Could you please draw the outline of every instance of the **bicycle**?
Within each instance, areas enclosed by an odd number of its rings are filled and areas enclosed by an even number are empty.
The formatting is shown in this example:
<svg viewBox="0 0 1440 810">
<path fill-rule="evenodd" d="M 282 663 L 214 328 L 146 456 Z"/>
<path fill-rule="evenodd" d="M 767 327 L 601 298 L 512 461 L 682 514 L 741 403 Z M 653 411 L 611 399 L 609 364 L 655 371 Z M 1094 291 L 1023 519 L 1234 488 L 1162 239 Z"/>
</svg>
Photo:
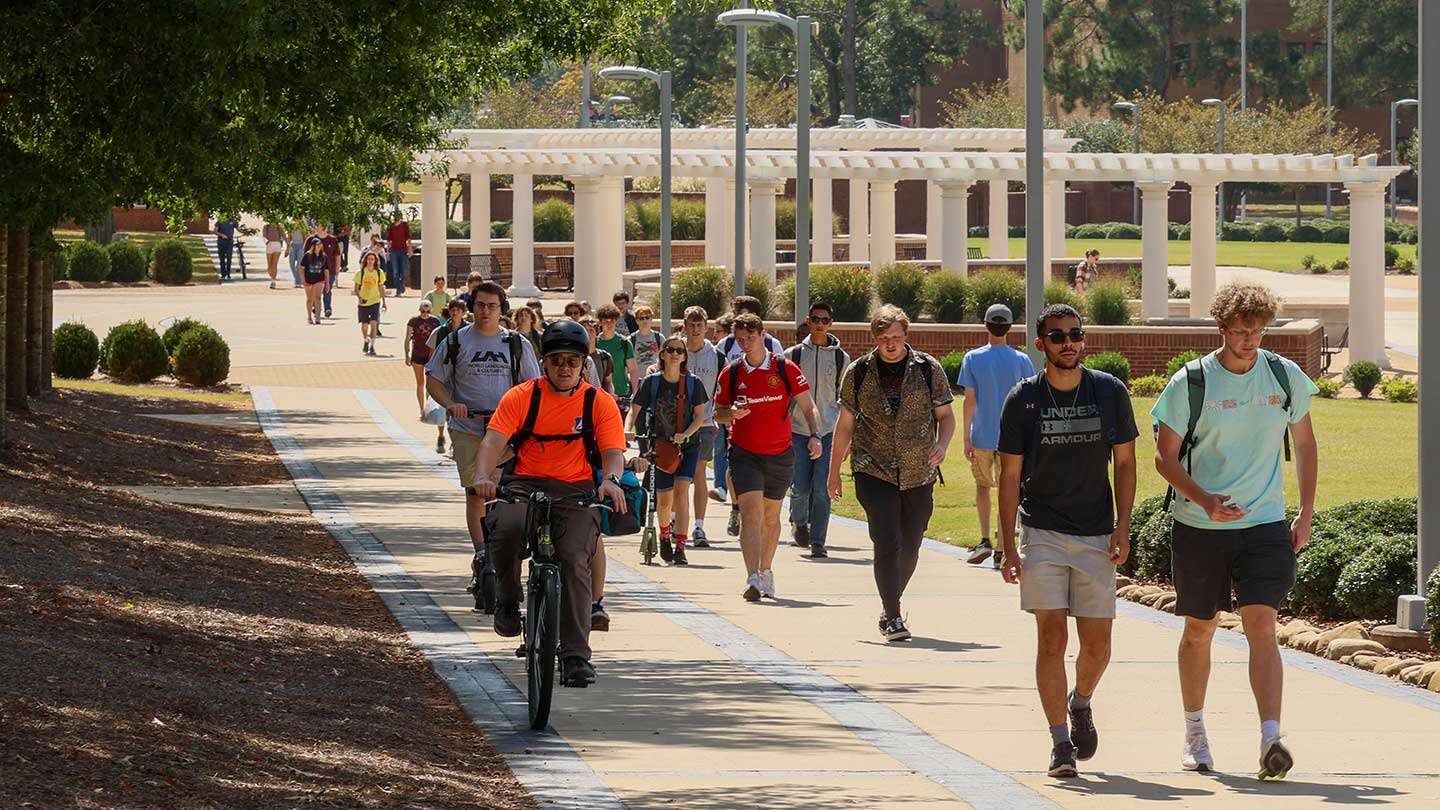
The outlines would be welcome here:
<svg viewBox="0 0 1440 810">
<path fill-rule="evenodd" d="M 561 612 L 561 588 L 560 569 L 551 540 L 551 510 L 556 504 L 577 503 L 585 507 L 609 509 L 605 504 L 597 501 L 594 490 L 565 495 L 551 495 L 543 491 L 513 492 L 502 486 L 493 500 L 487 502 L 487 506 L 496 503 L 526 503 L 527 550 L 530 561 L 525 593 L 525 609 L 522 622 L 523 641 L 519 652 L 526 660 L 529 725 L 537 731 L 547 726 L 552 701 L 558 653 Z"/>
</svg>

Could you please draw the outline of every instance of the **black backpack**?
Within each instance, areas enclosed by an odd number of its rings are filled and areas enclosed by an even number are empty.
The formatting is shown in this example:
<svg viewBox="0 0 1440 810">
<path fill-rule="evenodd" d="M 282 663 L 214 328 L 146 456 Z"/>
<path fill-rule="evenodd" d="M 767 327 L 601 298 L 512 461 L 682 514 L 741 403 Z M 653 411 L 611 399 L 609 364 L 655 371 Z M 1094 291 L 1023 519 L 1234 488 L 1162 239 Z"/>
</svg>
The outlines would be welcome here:
<svg viewBox="0 0 1440 810">
<path fill-rule="evenodd" d="M 854 382 L 854 391 L 857 397 L 870 366 L 870 362 L 875 353 L 871 352 L 861 356 L 852 363 Z M 914 349 L 910 350 L 925 361 L 921 364 L 926 383 L 928 389 L 933 389 L 933 366 L 929 355 Z"/>
<path fill-rule="evenodd" d="M 835 390 L 838 394 L 845 366 L 843 352 L 837 349 L 834 353 L 835 363 Z M 789 361 L 800 367 L 800 361 L 803 346 L 800 343 L 786 351 L 785 355 Z"/>
</svg>

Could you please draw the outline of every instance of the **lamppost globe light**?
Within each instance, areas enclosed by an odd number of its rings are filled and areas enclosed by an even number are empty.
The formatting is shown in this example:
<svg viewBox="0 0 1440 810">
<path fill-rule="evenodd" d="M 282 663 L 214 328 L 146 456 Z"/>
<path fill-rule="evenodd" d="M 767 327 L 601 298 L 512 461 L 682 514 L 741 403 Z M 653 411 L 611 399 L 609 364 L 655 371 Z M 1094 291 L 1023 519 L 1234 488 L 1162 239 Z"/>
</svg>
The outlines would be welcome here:
<svg viewBox="0 0 1440 810">
<path fill-rule="evenodd" d="M 795 18 L 773 10 L 745 9 L 734 9 L 720 13 L 716 19 L 723 25 L 738 26 L 750 26 L 781 25 L 792 31 L 796 31 L 797 23 Z"/>
<path fill-rule="evenodd" d="M 1202 100 L 1200 103 L 1207 106 L 1220 106 L 1224 104 L 1224 100 L 1217 98 L 1208 98 Z"/>
<path fill-rule="evenodd" d="M 645 68 L 633 66 L 611 66 L 599 70 L 600 77 L 611 80 L 648 80 L 658 84 L 660 80 L 659 72 Z"/>
<path fill-rule="evenodd" d="M 1137 107 L 1136 103 L 1125 101 L 1112 103 L 1112 108 L 1128 111 L 1135 111 Z"/>
<path fill-rule="evenodd" d="M 604 101 L 605 104 L 620 104 L 629 103 L 633 100 L 629 97 L 624 95 L 612 95 L 607 97 Z"/>
</svg>

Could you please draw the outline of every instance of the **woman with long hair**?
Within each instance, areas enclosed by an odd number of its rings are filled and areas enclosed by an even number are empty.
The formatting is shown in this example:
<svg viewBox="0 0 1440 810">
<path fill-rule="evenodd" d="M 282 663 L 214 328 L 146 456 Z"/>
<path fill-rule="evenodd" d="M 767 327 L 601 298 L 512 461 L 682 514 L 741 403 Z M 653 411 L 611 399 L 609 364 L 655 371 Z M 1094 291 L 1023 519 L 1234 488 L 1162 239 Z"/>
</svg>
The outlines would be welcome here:
<svg viewBox="0 0 1440 810">
<path fill-rule="evenodd" d="M 359 298 L 358 319 L 364 340 L 362 349 L 366 355 L 376 356 L 375 339 L 379 337 L 379 324 L 381 309 L 388 309 L 379 253 L 367 252 L 362 259 L 362 264 L 354 283 L 354 293 Z"/>
<path fill-rule="evenodd" d="M 636 421 L 643 412 L 646 416 L 648 441 L 655 443 L 656 506 L 660 530 L 660 554 L 663 560 L 678 565 L 688 565 L 684 549 L 688 538 L 683 532 L 689 526 L 691 502 L 690 489 L 698 467 L 700 448 L 695 436 L 705 424 L 706 404 L 709 397 L 702 382 L 688 371 L 686 339 L 680 332 L 665 339 L 659 353 L 660 370 L 643 378 L 634 394 L 625 425 L 627 436 L 634 436 Z"/>
<path fill-rule="evenodd" d="M 323 310 L 323 296 L 327 283 L 330 262 L 324 251 L 323 240 L 317 236 L 312 236 L 306 241 L 307 251 L 300 259 L 301 275 L 304 285 L 306 301 L 307 323 L 320 324 L 320 315 Z"/>
<path fill-rule="evenodd" d="M 527 306 L 517 308 L 512 312 L 514 325 L 514 330 L 519 332 L 530 341 L 538 354 L 540 350 L 540 343 L 541 333 L 538 327 L 538 319 L 534 311 Z"/>
</svg>

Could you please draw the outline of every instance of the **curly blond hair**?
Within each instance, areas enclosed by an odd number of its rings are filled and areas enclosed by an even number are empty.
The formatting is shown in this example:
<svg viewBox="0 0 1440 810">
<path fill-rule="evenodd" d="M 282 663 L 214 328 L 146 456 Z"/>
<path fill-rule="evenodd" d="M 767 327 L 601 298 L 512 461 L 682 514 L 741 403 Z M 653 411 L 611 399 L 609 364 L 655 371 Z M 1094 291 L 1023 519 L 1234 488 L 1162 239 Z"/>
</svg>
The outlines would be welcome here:
<svg viewBox="0 0 1440 810">
<path fill-rule="evenodd" d="M 1280 306 L 1280 299 L 1273 290 L 1262 284 L 1251 282 L 1232 282 L 1217 289 L 1210 311 L 1211 316 L 1222 325 L 1232 325 L 1238 322 L 1268 324 L 1273 321 Z"/>
</svg>

